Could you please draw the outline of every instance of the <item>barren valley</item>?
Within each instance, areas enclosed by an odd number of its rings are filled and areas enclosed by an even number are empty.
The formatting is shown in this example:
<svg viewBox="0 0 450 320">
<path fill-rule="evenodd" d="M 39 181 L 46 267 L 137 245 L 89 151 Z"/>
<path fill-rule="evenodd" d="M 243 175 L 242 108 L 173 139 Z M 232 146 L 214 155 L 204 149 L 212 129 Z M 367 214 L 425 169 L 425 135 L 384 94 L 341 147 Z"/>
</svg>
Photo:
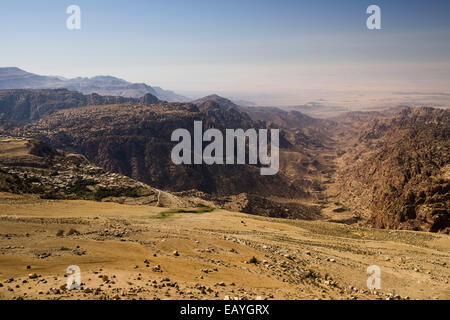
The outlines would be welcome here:
<svg viewBox="0 0 450 320">
<path fill-rule="evenodd" d="M 450 125 L 448 108 L 402 107 L 373 112 L 353 112 L 326 119 L 315 119 L 297 111 L 242 107 L 215 95 L 190 103 L 167 103 L 149 94 L 141 99 L 84 95 L 61 89 L 57 90 L 5 90 L 0 93 L 0 299 L 391 299 L 450 299 L 449 147 Z M 206 166 L 196 165 L 176 166 L 170 160 L 170 133 L 178 127 L 192 129 L 193 120 L 202 120 L 206 128 L 278 128 L 280 132 L 280 172 L 275 176 L 261 176 L 257 165 Z M 368 266 L 378 266 L 381 271 L 381 289 L 368 289 Z M 68 291 L 66 283 L 73 275 L 66 273 L 69 266 L 80 267 L 81 289 Z"/>
</svg>

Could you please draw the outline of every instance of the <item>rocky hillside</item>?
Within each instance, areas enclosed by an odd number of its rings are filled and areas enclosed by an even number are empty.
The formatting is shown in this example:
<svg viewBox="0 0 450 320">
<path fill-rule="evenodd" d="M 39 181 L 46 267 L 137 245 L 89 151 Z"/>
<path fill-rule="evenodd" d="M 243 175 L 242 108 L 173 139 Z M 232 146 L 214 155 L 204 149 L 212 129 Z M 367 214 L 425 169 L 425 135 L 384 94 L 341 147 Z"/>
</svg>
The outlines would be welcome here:
<svg viewBox="0 0 450 320">
<path fill-rule="evenodd" d="M 253 123 L 245 114 L 230 113 L 215 106 L 201 106 L 202 112 L 193 104 L 159 104 L 155 105 L 135 104 L 125 104 L 123 105 L 99 106 L 70 109 L 55 113 L 43 120 L 28 126 L 19 132 L 24 135 L 41 136 L 53 145 L 80 153 L 98 165 L 112 172 L 118 172 L 156 187 L 172 191 L 181 191 L 195 189 L 212 194 L 225 195 L 245 192 L 265 194 L 286 194 L 296 195 L 301 190 L 296 190 L 295 186 L 290 186 L 282 176 L 261 176 L 258 166 L 232 166 L 174 165 L 170 157 L 172 148 L 177 144 L 171 141 L 172 132 L 181 127 L 193 132 L 194 120 L 203 120 L 204 128 L 213 127 L 220 129 L 257 127 L 261 125 Z"/>
<path fill-rule="evenodd" d="M 339 159 L 340 163 L 335 186 L 340 200 L 348 207 L 368 217 L 370 224 L 379 228 L 390 228 L 448 232 L 450 228 L 450 123 L 450 111 L 428 108 L 405 108 L 393 117 L 374 119 L 359 135 L 356 143 L 346 150 L 345 154 Z"/>
<path fill-rule="evenodd" d="M 53 90 L 0 90 L 0 115 L 2 120 L 22 124 L 41 119 L 58 110 L 79 107 L 89 105 L 95 105 L 116 104 L 128 102 L 136 102 L 145 101 L 147 103 L 155 103 L 159 100 L 152 95 L 148 95 L 140 99 L 135 99 L 112 96 L 101 96 L 97 94 L 84 95 L 78 92 L 71 91 L 64 89 L 57 89 Z"/>
<path fill-rule="evenodd" d="M 192 134 L 194 120 L 203 120 L 204 130 L 213 127 L 223 131 L 233 128 L 271 128 L 263 121 L 253 121 L 249 115 L 234 108 L 226 108 L 213 101 L 206 101 L 198 106 L 193 104 L 165 103 L 154 104 L 132 103 L 104 106 L 95 106 L 67 109 L 56 112 L 41 120 L 15 130 L 14 134 L 29 137 L 38 137 L 59 148 L 82 154 L 98 166 L 108 171 L 122 174 L 157 188 L 173 192 L 196 190 L 209 195 L 209 199 L 218 203 L 233 202 L 235 198 L 225 199 L 229 196 L 243 195 L 252 204 L 239 207 L 246 212 L 258 214 L 262 204 L 267 215 L 296 217 L 317 216 L 316 207 L 294 204 L 287 215 L 283 208 L 286 206 L 270 196 L 291 199 L 313 199 L 320 188 L 318 179 L 324 167 L 321 159 L 317 160 L 314 155 L 317 151 L 314 144 L 305 139 L 302 147 L 294 146 L 291 141 L 303 138 L 285 130 L 280 132 L 280 172 L 275 176 L 261 176 L 259 165 L 174 165 L 170 157 L 172 149 L 176 143 L 171 141 L 171 133 L 178 128 L 188 129 Z M 266 201 L 260 201 L 258 197 L 264 197 Z"/>
<path fill-rule="evenodd" d="M 210 106 L 219 107 L 231 113 L 237 113 L 246 114 L 250 119 L 256 122 L 262 123 L 266 126 L 282 128 L 286 138 L 294 145 L 303 147 L 307 147 L 313 145 L 320 148 L 333 143 L 333 141 L 330 137 L 330 131 L 337 127 L 337 121 L 319 119 L 313 118 L 295 110 L 286 111 L 280 108 L 268 107 L 250 107 L 240 106 L 228 99 L 215 95 L 211 95 L 192 102 L 198 106 Z"/>
<path fill-rule="evenodd" d="M 37 194 L 43 199 L 68 199 L 72 200 L 79 199 L 101 201 L 110 201 L 122 203 L 145 204 L 162 207 L 188 207 L 206 203 L 193 197 L 183 198 L 172 195 L 117 173 L 112 173 L 92 164 L 81 154 L 69 153 L 53 148 L 41 141 L 34 139 L 20 139 L 9 137 L 1 137 L 0 144 L 0 192 L 5 192 L 17 194 Z"/>
</svg>

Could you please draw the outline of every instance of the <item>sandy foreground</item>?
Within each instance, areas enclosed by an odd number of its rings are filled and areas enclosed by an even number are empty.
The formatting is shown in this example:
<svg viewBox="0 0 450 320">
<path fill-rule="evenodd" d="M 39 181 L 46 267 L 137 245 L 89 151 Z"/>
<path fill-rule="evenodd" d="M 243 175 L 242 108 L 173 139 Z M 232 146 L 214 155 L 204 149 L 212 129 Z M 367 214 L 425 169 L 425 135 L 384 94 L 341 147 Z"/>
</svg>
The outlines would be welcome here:
<svg viewBox="0 0 450 320">
<path fill-rule="evenodd" d="M 83 201 L 58 201 L 42 200 L 35 196 L 21 196 L 2 193 L 0 197 L 0 299 L 251 299 L 450 299 L 450 236 L 417 232 L 378 230 L 317 221 L 313 222 L 266 218 L 221 210 L 203 213 L 169 212 L 164 208 Z M 367 286 L 367 268 L 371 265 L 379 266 L 381 271 L 381 290 L 369 290 Z M 66 285 L 70 275 L 66 274 L 67 267 L 74 265 L 80 267 L 81 285 L 80 290 L 67 290 Z"/>
</svg>

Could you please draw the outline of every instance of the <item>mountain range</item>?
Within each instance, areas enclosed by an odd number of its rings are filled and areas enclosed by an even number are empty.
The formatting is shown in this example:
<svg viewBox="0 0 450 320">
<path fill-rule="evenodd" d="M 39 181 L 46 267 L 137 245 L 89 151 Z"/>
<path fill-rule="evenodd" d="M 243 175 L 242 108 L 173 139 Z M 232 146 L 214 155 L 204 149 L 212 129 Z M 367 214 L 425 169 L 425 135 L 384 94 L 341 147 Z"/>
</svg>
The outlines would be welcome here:
<svg viewBox="0 0 450 320">
<path fill-rule="evenodd" d="M 159 87 L 153 87 L 143 83 L 131 83 L 122 79 L 110 76 L 97 76 L 89 78 L 83 77 L 68 79 L 58 76 L 44 76 L 28 72 L 16 67 L 9 67 L 5 68 L 0 68 L 0 89 L 55 89 L 64 88 L 69 90 L 76 91 L 86 94 L 90 94 L 94 93 L 106 96 L 118 96 L 132 98 L 139 98 L 147 94 L 151 94 L 164 101 L 175 102 L 187 102 L 189 99 L 172 91 L 165 90 Z"/>
</svg>

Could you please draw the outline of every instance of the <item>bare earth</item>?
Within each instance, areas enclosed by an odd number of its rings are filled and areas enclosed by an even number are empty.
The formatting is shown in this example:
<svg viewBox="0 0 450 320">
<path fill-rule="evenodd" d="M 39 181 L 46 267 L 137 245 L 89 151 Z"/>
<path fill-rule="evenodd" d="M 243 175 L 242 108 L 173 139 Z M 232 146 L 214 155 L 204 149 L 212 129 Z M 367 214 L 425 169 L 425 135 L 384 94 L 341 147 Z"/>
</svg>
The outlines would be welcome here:
<svg viewBox="0 0 450 320">
<path fill-rule="evenodd" d="M 273 299 L 450 299 L 449 273 L 450 255 L 450 239 L 448 235 L 403 231 L 378 230 L 318 221 L 312 222 L 267 218 L 219 210 L 203 213 L 168 213 L 166 208 L 85 201 L 42 200 L 37 197 L 2 193 L 0 199 L 0 299 Z M 82 286 L 80 290 L 66 290 L 66 268 L 71 265 L 80 266 Z M 368 289 L 366 283 L 368 276 L 366 270 L 371 264 L 381 267 L 381 289 L 374 292 Z M 58 230 L 63 230 L 65 234 L 57 236 Z"/>
</svg>

